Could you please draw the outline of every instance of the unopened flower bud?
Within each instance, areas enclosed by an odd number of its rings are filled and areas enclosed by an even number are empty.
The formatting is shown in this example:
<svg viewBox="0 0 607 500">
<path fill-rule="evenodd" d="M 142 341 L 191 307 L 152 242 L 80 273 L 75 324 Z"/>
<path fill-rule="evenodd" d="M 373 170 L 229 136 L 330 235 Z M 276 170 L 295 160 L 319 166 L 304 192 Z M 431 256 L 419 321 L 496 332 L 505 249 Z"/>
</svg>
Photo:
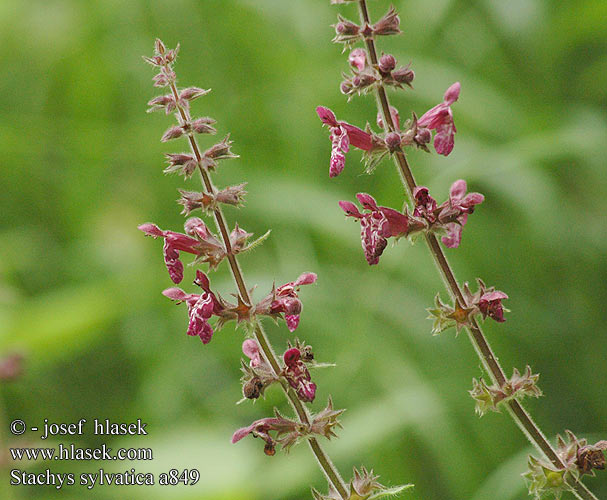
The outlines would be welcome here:
<svg viewBox="0 0 607 500">
<path fill-rule="evenodd" d="M 166 47 L 165 45 L 160 39 L 156 38 L 155 43 L 155 51 L 159 54 L 161 55 L 165 53 L 166 49 Z"/>
<path fill-rule="evenodd" d="M 362 89 L 368 87 L 376 82 L 376 78 L 370 74 L 362 73 L 355 76 L 352 81 L 353 85 L 358 89 Z"/>
<path fill-rule="evenodd" d="M 238 185 L 228 187 L 218 192 L 216 196 L 216 200 L 221 203 L 237 206 L 241 204 L 246 193 L 244 189 L 247 183 L 243 183 Z"/>
<path fill-rule="evenodd" d="M 276 452 L 275 446 L 274 443 L 266 443 L 265 447 L 264 448 L 264 453 L 268 456 L 274 456 Z"/>
<path fill-rule="evenodd" d="M 350 21 L 344 19 L 335 25 L 335 30 L 337 35 L 344 35 L 349 36 L 356 35 L 360 32 L 360 27 L 354 23 Z"/>
<path fill-rule="evenodd" d="M 431 132 L 429 129 L 425 128 L 419 128 L 416 135 L 414 139 L 416 143 L 422 145 L 427 144 L 431 141 L 432 137 Z"/>
<path fill-rule="evenodd" d="M 386 135 L 385 140 L 386 144 L 391 152 L 393 152 L 399 148 L 401 143 L 401 137 L 398 133 L 394 132 L 390 132 L 390 133 Z"/>
<path fill-rule="evenodd" d="M 344 95 L 348 95 L 351 94 L 354 88 L 350 80 L 344 80 L 340 85 L 340 90 Z"/>
<path fill-rule="evenodd" d="M 166 142 L 173 139 L 178 138 L 182 136 L 184 132 L 183 128 L 180 126 L 172 126 L 164 133 L 161 139 L 161 142 Z"/>
<path fill-rule="evenodd" d="M 210 124 L 215 123 L 215 120 L 207 117 L 202 117 L 204 118 L 199 118 L 195 120 L 191 123 L 191 129 L 195 132 L 201 134 L 216 134 L 216 129 Z"/>
<path fill-rule="evenodd" d="M 401 84 L 410 85 L 414 79 L 415 75 L 414 71 L 408 67 L 402 67 L 397 70 L 392 71 L 392 76 L 394 80 Z"/>
<path fill-rule="evenodd" d="M 393 55 L 385 54 L 380 57 L 379 63 L 379 68 L 382 73 L 389 73 L 396 67 L 396 61 Z"/>
<path fill-rule="evenodd" d="M 401 32 L 399 28 L 400 20 L 398 15 L 394 7 L 390 7 L 389 11 L 373 26 L 373 33 L 377 35 L 391 35 L 398 34 Z"/>
</svg>

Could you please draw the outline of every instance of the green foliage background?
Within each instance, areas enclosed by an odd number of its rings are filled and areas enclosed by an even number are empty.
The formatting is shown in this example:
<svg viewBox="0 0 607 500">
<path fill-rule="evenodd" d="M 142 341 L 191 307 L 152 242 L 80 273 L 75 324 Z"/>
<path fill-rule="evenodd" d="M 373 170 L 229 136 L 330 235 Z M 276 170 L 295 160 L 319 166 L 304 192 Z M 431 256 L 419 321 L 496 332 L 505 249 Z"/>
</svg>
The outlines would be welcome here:
<svg viewBox="0 0 607 500">
<path fill-rule="evenodd" d="M 318 360 L 336 362 L 338 367 L 314 373 L 319 387 L 316 410 L 332 395 L 337 406 L 347 408 L 340 439 L 325 446 L 344 475 L 360 463 L 375 469 L 385 484 L 416 483 L 407 499 L 527 499 L 522 478 L 529 446 L 507 415 L 476 417 L 467 390 L 482 371 L 465 335 L 432 337 L 425 309 L 443 286 L 423 243 L 411 247 L 405 240 L 386 250 L 379 266 L 369 267 L 362 256 L 357 225 L 345 220 L 336 202 L 363 191 L 372 193 L 382 205 L 401 207 L 403 193 L 393 165 L 386 160 L 373 176 L 362 175 L 358 152 L 349 153 L 345 172 L 335 180 L 328 179 L 329 141 L 313 110 L 321 103 L 352 123 L 374 122 L 375 104 L 371 96 L 348 103 L 337 89 L 346 59 L 330 41 L 337 11 L 355 19 L 354 8 L 331 8 L 328 1 L 6 0 L 0 3 L 1 186 L 0 209 L 0 354 L 19 350 L 27 356 L 24 377 L 0 388 L 5 413 L 0 435 L 7 440 L 7 421 L 20 417 L 32 425 L 94 418 L 148 421 L 149 437 L 133 438 L 76 437 L 79 446 L 150 446 L 155 452 L 154 462 L 9 464 L 30 471 L 123 471 L 131 468 L 158 473 L 173 468 L 198 468 L 203 476 L 197 487 L 64 488 L 63 499 L 198 499 L 245 500 L 309 498 L 309 485 L 325 490 L 324 481 L 305 445 L 270 459 L 257 439 L 230 445 L 232 430 L 285 406 L 279 391 L 270 391 L 265 401 L 237 406 L 241 332 L 225 327 L 207 347 L 186 335 L 186 310 L 169 303 L 159 292 L 171 285 L 162 261 L 161 242 L 145 239 L 135 226 L 148 220 L 178 231 L 184 222 L 174 201 L 183 179 L 162 176 L 163 152 L 180 151 L 186 144 L 159 144 L 159 137 L 172 121 L 161 114 L 145 115 L 146 103 L 154 94 L 151 69 L 139 57 L 151 53 L 154 37 L 183 45 L 177 67 L 181 84 L 214 88 L 211 94 L 194 104 L 194 112 L 217 118 L 220 135 L 230 131 L 241 159 L 223 164 L 215 178 L 220 186 L 247 180 L 249 193 L 245 209 L 227 210 L 229 219 L 258 234 L 273 229 L 269 242 L 241 260 L 249 284 L 259 284 L 256 296 L 307 271 L 318 272 L 318 285 L 301 290 L 305 307 L 298 335 L 313 345 Z M 504 366 L 539 370 L 545 397 L 527 404 L 548 436 L 568 428 L 593 440 L 607 437 L 607 345 L 604 326 L 606 294 L 607 105 L 607 3 L 602 0 L 431 0 L 396 1 L 405 35 L 380 40 L 379 47 L 416 69 L 415 90 L 391 94 L 403 117 L 435 105 L 451 82 L 462 81 L 462 94 L 454 109 L 458 131 L 455 150 L 448 159 L 415 151 L 409 155 L 418 180 L 443 200 L 452 181 L 460 177 L 487 197 L 465 229 L 461 248 L 447 252 L 460 280 L 472 282 L 477 275 L 510 295 L 507 324 L 488 323 L 485 329 Z M 55 490 L 8 487 L 8 472 L 2 472 L 2 499 L 50 498 Z M 227 296 L 234 288 L 225 268 L 211 276 L 213 286 Z M 288 337 L 286 328 L 268 325 L 271 339 L 281 349 Z M 586 481 L 601 498 L 607 495 L 606 476 Z M 374 19 L 387 10 L 388 1 L 369 2 Z M 32 434 L 10 442 L 43 446 Z"/>
</svg>

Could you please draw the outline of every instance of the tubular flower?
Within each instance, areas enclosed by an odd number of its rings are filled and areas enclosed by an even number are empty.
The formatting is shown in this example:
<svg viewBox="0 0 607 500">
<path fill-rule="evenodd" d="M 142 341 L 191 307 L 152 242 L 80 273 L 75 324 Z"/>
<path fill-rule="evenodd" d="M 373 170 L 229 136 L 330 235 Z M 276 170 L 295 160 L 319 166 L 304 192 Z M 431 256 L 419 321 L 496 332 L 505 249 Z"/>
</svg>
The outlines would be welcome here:
<svg viewBox="0 0 607 500">
<path fill-rule="evenodd" d="M 365 151 L 370 151 L 373 147 L 373 143 L 371 134 L 361 129 L 346 122 L 341 121 L 337 121 L 335 114 L 329 109 L 325 107 L 319 106 L 316 111 L 323 124 L 328 126 L 331 131 L 331 136 L 332 148 L 329 173 L 330 177 L 335 177 L 343 171 L 345 164 L 345 155 L 349 150 L 350 145 Z"/>
<path fill-rule="evenodd" d="M 444 95 L 444 101 L 428 111 L 418 119 L 417 123 L 420 128 L 425 128 L 436 131 L 434 139 L 434 144 L 436 152 L 445 156 L 449 155 L 453 149 L 454 145 L 454 136 L 456 132 L 456 128 L 453 119 L 453 115 L 450 106 L 458 99 L 461 86 L 458 81 L 448 88 Z"/>
<path fill-rule="evenodd" d="M 307 402 L 311 402 L 314 400 L 316 391 L 316 384 L 311 381 L 310 373 L 302 359 L 301 352 L 298 348 L 293 347 L 284 352 L 283 358 L 285 365 L 284 373 L 289 385 L 294 388 L 300 400 Z"/>
<path fill-rule="evenodd" d="M 183 265 L 179 259 L 179 251 L 183 251 L 197 255 L 199 254 L 199 241 L 196 239 L 183 234 L 170 231 L 164 231 L 154 224 L 148 223 L 137 227 L 147 235 L 155 238 L 160 237 L 164 238 L 165 242 L 163 249 L 164 259 L 169 275 L 173 282 L 177 284 L 181 282 L 183 278 Z"/>
<path fill-rule="evenodd" d="M 361 241 L 365 256 L 370 266 L 379 263 L 379 258 L 387 245 L 387 238 L 392 237 L 398 238 L 409 234 L 413 228 L 417 226 L 417 222 L 412 220 L 409 216 L 387 207 L 378 207 L 374 198 L 366 193 L 358 193 L 357 198 L 362 207 L 370 212 L 361 213 L 355 205 L 348 201 L 340 201 L 339 205 L 348 217 L 352 217 L 360 221 L 361 227 Z"/>
<path fill-rule="evenodd" d="M 450 191 L 449 200 L 442 205 L 443 208 L 440 215 L 441 221 L 446 221 L 455 218 L 455 222 L 450 222 L 446 224 L 447 235 L 442 238 L 442 242 L 449 248 L 456 248 L 460 245 L 463 226 L 467 223 L 468 214 L 473 213 L 475 205 L 482 203 L 485 200 L 483 195 L 477 192 L 466 194 L 467 186 L 465 180 L 458 180 L 452 184 Z"/>
<path fill-rule="evenodd" d="M 461 241 L 462 230 L 467 221 L 468 215 L 474 212 L 474 207 L 484 201 L 484 196 L 479 193 L 472 193 L 466 194 L 467 185 L 464 180 L 457 180 L 451 186 L 448 200 L 438 206 L 434 198 L 430 195 L 427 187 L 419 186 L 414 189 L 413 195 L 416 206 L 412 215 L 426 220 L 429 228 L 447 233 L 442 239 L 443 244 L 449 248 L 457 248 Z"/>
<path fill-rule="evenodd" d="M 203 289 L 203 294 L 189 294 L 178 288 L 170 288 L 163 291 L 163 295 L 179 303 L 184 302 L 188 305 L 189 321 L 187 334 L 191 336 L 199 336 L 204 345 L 209 343 L 213 334 L 213 329 L 208 320 L 214 315 L 220 316 L 223 311 L 223 306 L 210 289 L 208 277 L 200 271 L 197 271 L 197 279 L 193 282 Z"/>
<path fill-rule="evenodd" d="M 271 315 L 275 317 L 283 314 L 289 330 L 293 332 L 298 326 L 303 305 L 298 296 L 299 286 L 315 283 L 318 276 L 314 273 L 302 273 L 295 282 L 290 282 L 275 289 L 254 307 L 257 314 Z"/>
<path fill-rule="evenodd" d="M 491 291 L 481 296 L 478 305 L 480 311 L 484 319 L 488 316 L 498 322 L 505 322 L 504 313 L 504 309 L 501 302 L 504 299 L 508 299 L 508 295 L 500 291 Z"/>
</svg>

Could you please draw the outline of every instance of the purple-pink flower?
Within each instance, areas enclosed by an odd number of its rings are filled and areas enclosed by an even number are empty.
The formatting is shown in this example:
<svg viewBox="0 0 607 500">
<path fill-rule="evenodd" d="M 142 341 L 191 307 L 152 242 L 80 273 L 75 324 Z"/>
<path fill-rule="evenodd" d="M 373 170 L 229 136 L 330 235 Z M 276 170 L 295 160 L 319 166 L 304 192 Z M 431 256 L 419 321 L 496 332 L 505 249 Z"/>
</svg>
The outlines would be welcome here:
<svg viewBox="0 0 607 500">
<path fill-rule="evenodd" d="M 504 299 L 508 299 L 508 295 L 500 291 L 491 291 L 481 296 L 478 305 L 480 311 L 484 319 L 488 316 L 498 322 L 505 322 L 504 313 L 504 309 L 501 302 Z"/>
<path fill-rule="evenodd" d="M 165 241 L 163 249 L 164 260 L 170 277 L 174 283 L 179 284 L 183 279 L 183 265 L 179 259 L 179 251 L 183 251 L 194 254 L 199 253 L 196 249 L 199 241 L 184 234 L 162 230 L 157 226 L 150 223 L 139 225 L 138 229 L 144 232 L 145 234 L 154 238 L 163 237 Z"/>
<path fill-rule="evenodd" d="M 387 245 L 387 238 L 392 237 L 399 237 L 407 235 L 410 231 L 410 218 L 406 215 L 388 207 L 378 207 L 376 201 L 372 196 L 365 193 L 358 193 L 357 198 L 362 207 L 369 211 L 364 213 L 360 212 L 354 204 L 348 201 L 340 201 L 339 205 L 347 216 L 357 219 L 361 225 L 361 241 L 365 256 L 369 265 L 374 265 L 379 262 L 379 258 Z"/>
<path fill-rule="evenodd" d="M 189 294 L 179 288 L 170 288 L 163 291 L 163 295 L 179 303 L 183 302 L 187 303 L 189 315 L 189 322 L 187 334 L 191 336 L 199 336 L 204 344 L 210 343 L 213 333 L 213 329 L 208 321 L 214 314 L 219 316 L 223 310 L 222 305 L 211 290 L 208 278 L 205 274 L 198 270 L 197 273 L 197 279 L 193 282 L 203 289 L 203 294 Z"/>
<path fill-rule="evenodd" d="M 447 232 L 442 238 L 443 244 L 449 248 L 456 248 L 460 245 L 463 226 L 467 223 L 468 214 L 473 213 L 474 207 L 484 201 L 484 196 L 477 192 L 466 194 L 467 186 L 465 180 L 457 180 L 451 186 L 448 200 L 438 206 L 434 198 L 430 195 L 427 187 L 419 186 L 414 189 L 413 196 L 416 205 L 413 214 L 416 217 L 424 218 L 428 223 L 429 227 L 440 228 Z"/>
<path fill-rule="evenodd" d="M 364 151 L 370 151 L 373 147 L 372 135 L 361 129 L 346 122 L 341 121 L 337 121 L 335 114 L 329 109 L 325 107 L 317 106 L 316 111 L 323 124 L 328 126 L 331 131 L 331 136 L 332 148 L 329 173 L 331 177 L 335 177 L 343 171 L 345 164 L 345 155 L 349 150 L 350 144 Z"/>
<path fill-rule="evenodd" d="M 301 358 L 301 352 L 297 347 L 291 347 L 283 355 L 285 366 L 284 374 L 289 384 L 296 392 L 300 400 L 307 402 L 311 402 L 314 400 L 316 391 L 316 384 L 311 381 L 311 377 L 309 371 Z"/>
<path fill-rule="evenodd" d="M 447 235 L 442 238 L 442 243 L 449 248 L 456 248 L 460 245 L 463 226 L 467 223 L 468 214 L 473 213 L 475 205 L 482 203 L 485 200 L 483 195 L 475 192 L 466 194 L 467 186 L 465 180 L 457 180 L 452 184 L 448 201 L 441 205 L 442 209 L 440 219 L 444 221 L 455 219 L 455 222 L 450 222 L 446 224 Z"/>
<path fill-rule="evenodd" d="M 252 339 L 246 339 L 242 345 L 242 350 L 245 355 L 250 359 L 249 367 L 255 367 L 260 365 L 262 361 L 261 357 L 260 348 L 256 340 Z"/>
<path fill-rule="evenodd" d="M 348 60 L 351 66 L 359 71 L 363 71 L 366 66 L 366 51 L 361 48 L 356 48 L 350 52 Z"/>
<path fill-rule="evenodd" d="M 292 332 L 298 327 L 300 316 L 303 306 L 301 301 L 298 297 L 299 286 L 315 283 L 318 276 L 314 273 L 304 273 L 300 275 L 296 281 L 287 283 L 275 289 L 254 307 L 257 314 L 274 315 L 284 314 L 284 318 L 287 324 L 288 329 Z"/>
<path fill-rule="evenodd" d="M 417 124 L 419 128 L 425 128 L 436 131 L 434 139 L 434 145 L 436 152 L 446 156 L 450 154 L 454 146 L 454 136 L 456 132 L 456 128 L 453 119 L 453 115 L 450 107 L 459 97 L 461 86 L 458 81 L 448 88 L 444 95 L 444 101 L 428 111 L 418 119 Z"/>
</svg>

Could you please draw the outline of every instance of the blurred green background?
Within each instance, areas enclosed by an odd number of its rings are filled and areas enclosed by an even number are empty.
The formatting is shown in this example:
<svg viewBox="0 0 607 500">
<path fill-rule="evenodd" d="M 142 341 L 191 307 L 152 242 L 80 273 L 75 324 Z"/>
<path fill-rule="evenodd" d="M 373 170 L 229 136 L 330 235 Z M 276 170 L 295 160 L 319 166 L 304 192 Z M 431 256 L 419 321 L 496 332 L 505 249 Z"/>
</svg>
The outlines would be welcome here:
<svg viewBox="0 0 607 500">
<path fill-rule="evenodd" d="M 137 470 L 158 473 L 174 468 L 198 468 L 203 476 L 195 487 L 63 488 L 63 499 L 308 499 L 310 484 L 325 492 L 325 483 L 306 445 L 269 459 L 256 439 L 230 445 L 233 430 L 286 405 L 279 390 L 270 390 L 265 401 L 238 405 L 242 332 L 226 326 L 207 347 L 186 335 L 186 309 L 174 306 L 159 293 L 171 284 L 162 261 L 161 242 L 143 238 L 136 225 L 151 220 L 166 229 L 180 230 L 184 221 L 175 202 L 182 178 L 162 176 L 163 152 L 185 151 L 185 143 L 160 144 L 159 138 L 173 121 L 162 114 L 145 115 L 146 102 L 158 93 L 151 85 L 152 71 L 140 58 L 152 52 L 154 37 L 183 46 L 176 69 L 182 84 L 214 89 L 193 105 L 194 114 L 215 116 L 220 135 L 230 131 L 240 158 L 223 164 L 214 179 L 219 186 L 248 181 L 247 207 L 226 210 L 228 219 L 259 235 L 271 228 L 271 238 L 258 250 L 241 258 L 249 285 L 258 284 L 256 297 L 308 270 L 319 273 L 318 285 L 301 290 L 305 308 L 297 335 L 313 345 L 318 361 L 336 362 L 338 367 L 313 373 L 319 388 L 313 408 L 320 410 L 331 393 L 337 407 L 346 407 L 341 438 L 325 446 L 344 475 L 360 463 L 375 469 L 385 484 L 416 483 L 406 499 L 527 499 L 522 473 L 530 447 L 506 415 L 490 414 L 479 420 L 467 392 L 481 368 L 465 335 L 432 337 L 425 309 L 443 286 L 424 245 L 388 247 L 378 266 L 368 267 L 362 255 L 357 224 L 345 220 L 336 202 L 363 191 L 373 194 L 381 204 L 401 208 L 403 193 L 393 165 L 386 160 L 372 177 L 362 174 L 359 152 L 349 153 L 345 172 L 333 181 L 328 178 L 329 140 L 313 110 L 319 103 L 333 108 L 340 118 L 362 126 L 376 117 L 373 97 L 347 101 L 338 91 L 341 71 L 348 69 L 340 47 L 330 43 L 337 12 L 356 19 L 354 7 L 331 8 L 328 1 L 4 0 L 0 3 L 1 177 L 0 218 L 0 356 L 17 351 L 26 355 L 23 377 L 0 387 L 5 422 L 0 430 L 6 450 L 7 422 L 20 417 L 31 425 L 96 418 L 147 422 L 149 435 L 138 438 L 81 437 L 52 440 L 85 446 L 152 447 L 154 462 L 9 463 L 1 474 L 0 497 L 10 499 L 53 497 L 53 488 L 8 487 L 8 468 L 80 472 Z M 442 201 L 452 180 L 462 178 L 487 197 L 465 228 L 461 248 L 446 251 L 461 282 L 479 277 L 509 294 L 507 324 L 486 323 L 486 331 L 506 370 L 531 364 L 546 395 L 527 404 L 548 436 L 568 429 L 594 440 L 607 437 L 607 343 L 605 338 L 607 158 L 607 3 L 603 0 L 411 0 L 394 2 L 401 13 L 403 36 L 379 40 L 379 46 L 416 70 L 415 90 L 390 94 L 401 115 L 420 114 L 441 100 L 445 88 L 458 79 L 463 88 L 455 107 L 456 147 L 449 159 L 414 151 L 409 156 L 418 180 Z M 223 267 L 211 276 L 212 286 L 226 296 L 234 289 L 229 275 Z M 279 351 L 285 346 L 288 330 L 268 324 L 269 333 Z M 607 476 L 586 480 L 599 496 L 607 497 Z M 33 434 L 9 440 L 14 445 L 44 446 Z M 388 9 L 388 1 L 369 2 L 375 20 Z M 191 292 L 192 269 L 187 267 L 184 288 Z M 186 188 L 198 188 L 195 177 Z"/>
</svg>

